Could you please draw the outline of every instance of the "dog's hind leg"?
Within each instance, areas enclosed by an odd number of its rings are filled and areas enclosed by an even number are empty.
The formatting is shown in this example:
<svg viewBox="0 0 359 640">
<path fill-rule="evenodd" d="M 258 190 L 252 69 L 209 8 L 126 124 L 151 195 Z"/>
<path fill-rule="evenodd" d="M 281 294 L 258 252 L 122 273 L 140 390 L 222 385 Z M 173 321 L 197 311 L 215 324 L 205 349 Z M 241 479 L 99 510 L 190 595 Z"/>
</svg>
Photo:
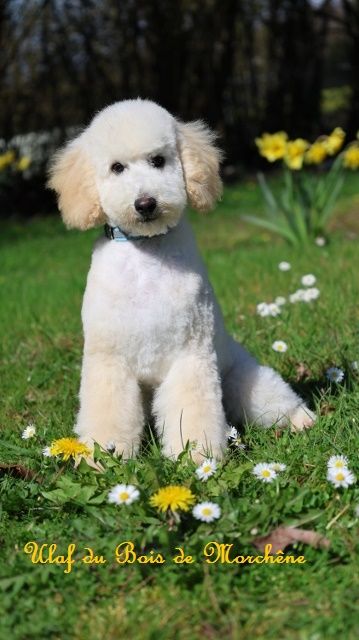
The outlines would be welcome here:
<svg viewBox="0 0 359 640">
<path fill-rule="evenodd" d="M 93 352 L 85 348 L 82 371 L 80 394 L 80 408 L 75 431 L 80 438 L 92 446 L 95 441 L 105 448 L 110 446 L 115 448 L 116 453 L 129 457 L 135 455 L 139 447 L 144 420 L 142 404 L 141 391 L 138 383 L 129 369 L 116 353 Z"/>
<path fill-rule="evenodd" d="M 311 426 L 315 420 L 315 414 L 308 409 L 303 401 L 281 377 L 278 373 L 269 367 L 260 365 L 246 350 L 233 340 L 231 347 L 231 352 L 234 356 L 233 364 L 223 377 L 222 381 L 224 406 L 228 420 L 234 424 L 245 421 L 255 423 L 266 428 L 273 425 L 284 426 L 290 425 L 293 431 L 299 431 Z"/>
</svg>

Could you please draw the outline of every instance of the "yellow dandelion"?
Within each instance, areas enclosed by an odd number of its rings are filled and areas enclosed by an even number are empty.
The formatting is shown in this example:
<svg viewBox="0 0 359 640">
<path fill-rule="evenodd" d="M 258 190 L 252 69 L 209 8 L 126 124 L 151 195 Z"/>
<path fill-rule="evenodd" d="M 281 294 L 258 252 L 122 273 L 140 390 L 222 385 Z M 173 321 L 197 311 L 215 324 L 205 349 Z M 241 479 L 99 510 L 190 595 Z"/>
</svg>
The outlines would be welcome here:
<svg viewBox="0 0 359 640">
<path fill-rule="evenodd" d="M 355 142 L 347 148 L 344 152 L 343 157 L 343 163 L 344 167 L 349 168 L 347 169 L 355 170 L 359 168 L 359 143 Z"/>
<path fill-rule="evenodd" d="M 305 154 L 305 161 L 310 164 L 319 164 L 323 162 L 327 156 L 327 150 L 326 145 L 324 139 L 318 140 L 311 145 Z"/>
<path fill-rule="evenodd" d="M 333 155 L 337 153 L 341 148 L 344 142 L 345 136 L 346 135 L 343 129 L 337 126 L 330 135 L 325 138 L 325 144 L 327 151 L 328 155 Z"/>
<path fill-rule="evenodd" d="M 31 160 L 30 157 L 26 156 L 22 156 L 18 161 L 16 165 L 16 168 L 20 171 L 26 171 L 30 165 L 31 164 Z"/>
<path fill-rule="evenodd" d="M 282 131 L 272 134 L 264 133 L 260 138 L 256 138 L 255 142 L 259 150 L 260 155 L 266 158 L 270 162 L 274 162 L 277 160 L 281 159 L 285 156 L 286 150 L 287 134 Z"/>
<path fill-rule="evenodd" d="M 159 489 L 150 499 L 150 505 L 156 507 L 163 512 L 169 509 L 176 512 L 179 508 L 183 511 L 188 511 L 190 506 L 194 503 L 195 497 L 191 491 L 191 490 L 186 487 L 177 485 L 172 485 Z"/>
<path fill-rule="evenodd" d="M 294 140 L 287 143 L 286 152 L 284 159 L 285 162 L 288 167 L 293 170 L 299 170 L 302 168 L 304 159 L 305 153 L 309 146 L 309 143 L 305 140 L 301 138 L 298 138 Z"/>
<path fill-rule="evenodd" d="M 10 150 L 0 155 L 0 171 L 4 169 L 13 163 L 15 159 L 15 152 Z"/>
<path fill-rule="evenodd" d="M 50 455 L 53 456 L 62 455 L 62 460 L 67 461 L 71 457 L 75 460 L 81 456 L 89 456 L 91 453 L 91 451 L 87 445 L 79 441 L 75 438 L 63 438 L 56 440 L 51 444 L 50 449 Z"/>
</svg>

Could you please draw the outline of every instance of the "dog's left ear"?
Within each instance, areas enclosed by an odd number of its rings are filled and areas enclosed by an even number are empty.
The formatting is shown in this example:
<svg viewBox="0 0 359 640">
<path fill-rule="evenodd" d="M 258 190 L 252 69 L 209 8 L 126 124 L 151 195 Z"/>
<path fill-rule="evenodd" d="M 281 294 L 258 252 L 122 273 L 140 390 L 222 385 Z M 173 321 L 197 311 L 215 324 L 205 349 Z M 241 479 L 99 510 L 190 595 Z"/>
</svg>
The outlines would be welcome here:
<svg viewBox="0 0 359 640">
<path fill-rule="evenodd" d="M 178 144 L 179 151 L 182 163 L 187 192 L 190 205 L 196 210 L 202 212 L 206 212 L 213 208 L 216 202 L 220 198 L 222 191 L 222 184 L 219 173 L 219 167 L 222 157 L 222 153 L 215 144 L 216 134 L 209 129 L 203 122 L 199 121 L 184 123 L 177 121 L 176 124 L 177 128 Z"/>
</svg>

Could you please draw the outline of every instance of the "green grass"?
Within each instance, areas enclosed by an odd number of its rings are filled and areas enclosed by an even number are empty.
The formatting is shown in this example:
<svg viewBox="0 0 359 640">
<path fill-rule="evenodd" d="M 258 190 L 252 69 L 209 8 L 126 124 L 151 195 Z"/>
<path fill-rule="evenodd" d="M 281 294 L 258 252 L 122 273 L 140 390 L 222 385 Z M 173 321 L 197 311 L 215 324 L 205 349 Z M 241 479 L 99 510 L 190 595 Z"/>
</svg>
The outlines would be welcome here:
<svg viewBox="0 0 359 640">
<path fill-rule="evenodd" d="M 357 236 L 359 228 L 358 178 L 352 175 L 338 207 L 329 242 L 323 249 L 313 246 L 297 251 L 275 238 L 241 222 L 240 214 L 261 212 L 261 198 L 254 181 L 226 189 L 224 199 L 215 212 L 207 217 L 191 216 L 229 330 L 264 363 L 273 366 L 304 395 L 320 417 L 312 430 L 301 434 L 245 427 L 242 434 L 247 450 L 231 449 L 216 475 L 205 484 L 194 478 L 194 466 L 186 453 L 177 464 L 163 459 L 150 435 L 139 459 L 124 464 L 107 454 L 99 454 L 106 470 L 99 475 L 82 463 L 79 468 L 41 457 L 41 449 L 55 438 L 70 435 L 77 404 L 82 344 L 80 309 L 93 240 L 99 232 L 67 232 L 56 217 L 25 222 L 2 223 L 0 275 L 2 353 L 0 365 L 1 396 L 0 423 L 2 427 L 0 454 L 2 464 L 21 464 L 34 474 L 27 480 L 5 470 L 1 475 L 0 576 L 1 639 L 40 640 L 47 638 L 90 640 L 132 638 L 195 640 L 204 638 L 317 640 L 333 638 L 357 639 L 358 601 L 358 522 L 354 509 L 359 503 L 358 486 L 337 490 L 326 481 L 326 461 L 334 452 L 348 455 L 352 471 L 358 475 L 359 380 L 348 364 L 359 359 L 358 273 L 359 257 Z M 232 542 L 237 554 L 256 554 L 252 538 L 268 533 L 279 524 L 295 524 L 327 536 L 332 546 L 326 550 L 298 544 L 286 552 L 307 558 L 304 565 L 267 565 L 205 564 L 201 553 L 207 541 Z M 172 482 L 190 485 L 198 497 L 220 503 L 223 516 L 214 524 L 201 524 L 186 513 L 170 529 L 167 520 L 148 506 L 148 497 L 159 487 Z M 312 304 L 287 305 L 277 318 L 261 318 L 255 314 L 256 303 L 295 291 L 304 273 L 316 274 L 321 297 Z M 29 541 L 56 543 L 63 554 L 71 542 L 76 543 L 76 562 L 71 573 L 65 576 L 63 566 L 32 564 L 22 548 Z M 133 539 L 137 548 L 160 549 L 168 561 L 163 565 L 117 564 L 113 555 L 117 543 Z M 107 504 L 107 490 L 120 481 L 132 482 L 141 488 L 141 500 L 127 508 Z M 261 461 L 282 461 L 288 466 L 275 483 L 264 485 L 251 474 L 252 465 Z M 334 364 L 346 370 L 345 383 L 330 387 L 325 378 L 325 369 Z M 86 546 L 107 557 L 106 565 L 88 566 L 79 562 Z M 181 567 L 169 561 L 178 545 L 197 560 Z M 30 421 L 35 423 L 38 435 L 29 441 L 21 440 L 21 431 Z M 283 339 L 290 345 L 286 354 L 276 354 L 270 347 L 275 339 Z M 283 274 L 276 266 L 281 259 L 291 262 L 292 270 Z M 306 379 L 297 379 L 300 366 L 308 369 Z"/>
</svg>

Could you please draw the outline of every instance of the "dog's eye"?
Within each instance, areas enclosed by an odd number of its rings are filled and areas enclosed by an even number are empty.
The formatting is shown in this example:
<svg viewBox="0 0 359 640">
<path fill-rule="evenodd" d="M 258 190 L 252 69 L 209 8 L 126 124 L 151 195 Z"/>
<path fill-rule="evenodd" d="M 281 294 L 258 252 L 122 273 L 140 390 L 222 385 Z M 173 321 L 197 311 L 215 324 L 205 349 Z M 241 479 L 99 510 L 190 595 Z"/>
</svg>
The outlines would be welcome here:
<svg viewBox="0 0 359 640">
<path fill-rule="evenodd" d="M 111 171 L 116 174 L 119 174 L 123 172 L 125 168 L 121 163 L 117 162 L 116 162 L 111 165 Z"/>
<path fill-rule="evenodd" d="M 163 156 L 159 155 L 152 157 L 150 161 L 153 167 L 154 166 L 156 168 L 162 168 L 165 164 L 165 159 Z"/>
</svg>

